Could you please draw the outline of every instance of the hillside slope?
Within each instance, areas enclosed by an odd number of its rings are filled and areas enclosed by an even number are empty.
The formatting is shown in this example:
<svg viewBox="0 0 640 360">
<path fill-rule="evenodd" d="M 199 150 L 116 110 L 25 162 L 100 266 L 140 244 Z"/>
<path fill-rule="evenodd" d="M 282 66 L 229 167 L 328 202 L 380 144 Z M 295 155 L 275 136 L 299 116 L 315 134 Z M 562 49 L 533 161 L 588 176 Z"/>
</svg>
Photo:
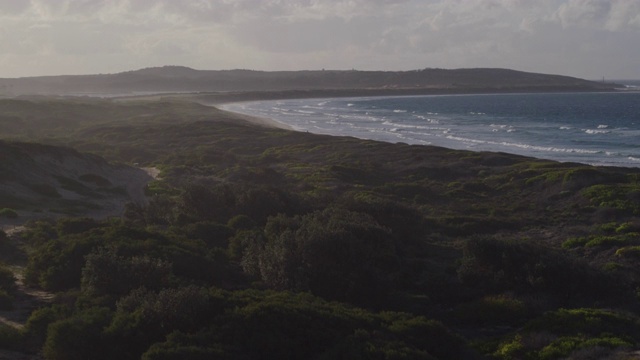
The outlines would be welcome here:
<svg viewBox="0 0 640 360">
<path fill-rule="evenodd" d="M 0 135 L 65 145 L 121 163 L 154 165 L 162 169 L 162 178 L 147 185 L 147 206 L 128 206 L 120 218 L 103 221 L 76 219 L 29 222 L 20 234 L 0 235 L 0 255 L 19 254 L 24 261 L 24 284 L 54 293 L 52 304 L 33 311 L 23 330 L 0 325 L 0 347 L 50 359 L 165 359 L 169 358 L 280 359 L 344 358 L 379 359 L 627 359 L 640 349 L 639 293 L 640 285 L 640 168 L 598 167 L 536 159 L 501 153 L 475 152 L 320 135 L 252 125 L 228 113 L 181 101 L 0 100 L 6 130 Z M 94 216 L 98 212 L 116 214 L 116 206 L 137 199 L 146 178 L 136 169 L 110 165 L 100 158 L 66 148 L 0 141 L 0 208 L 13 207 L 22 219 L 29 214 Z M 0 264 L 0 305 L 20 307 L 11 269 Z"/>
<path fill-rule="evenodd" d="M 0 141 L 0 208 L 15 210 L 18 216 L 0 216 L 0 225 L 4 226 L 33 217 L 57 217 L 65 215 L 91 215 L 97 217 L 116 216 L 121 215 L 125 203 L 132 202 L 143 204 L 145 200 L 143 190 L 144 186 L 151 178 L 145 171 L 124 165 L 112 165 L 96 155 L 83 154 L 71 149 L 37 144 Z"/>
</svg>

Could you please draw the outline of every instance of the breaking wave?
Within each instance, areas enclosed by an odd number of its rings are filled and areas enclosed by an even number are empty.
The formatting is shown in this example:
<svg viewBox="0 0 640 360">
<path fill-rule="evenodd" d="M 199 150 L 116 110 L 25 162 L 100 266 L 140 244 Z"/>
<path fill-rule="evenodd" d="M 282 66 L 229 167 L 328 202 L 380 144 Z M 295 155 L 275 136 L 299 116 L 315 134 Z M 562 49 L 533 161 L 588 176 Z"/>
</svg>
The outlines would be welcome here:
<svg viewBox="0 0 640 360">
<path fill-rule="evenodd" d="M 640 167 L 640 145 L 635 140 L 640 132 L 640 93 L 618 93 L 475 95 L 348 98 L 268 101 L 225 105 L 225 109 L 270 118 L 288 125 L 294 129 L 332 135 L 343 135 L 392 142 L 400 141 L 411 144 L 428 144 L 458 149 L 468 149 L 478 151 L 500 151 L 556 160 L 602 165 L 612 165 Z"/>
</svg>

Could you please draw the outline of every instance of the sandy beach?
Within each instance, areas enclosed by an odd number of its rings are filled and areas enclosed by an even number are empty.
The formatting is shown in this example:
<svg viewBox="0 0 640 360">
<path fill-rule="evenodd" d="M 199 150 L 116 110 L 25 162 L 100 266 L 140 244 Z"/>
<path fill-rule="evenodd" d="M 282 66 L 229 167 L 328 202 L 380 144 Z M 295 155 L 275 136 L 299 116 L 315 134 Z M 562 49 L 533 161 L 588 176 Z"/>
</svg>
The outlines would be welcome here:
<svg viewBox="0 0 640 360">
<path fill-rule="evenodd" d="M 236 118 L 240 120 L 248 122 L 255 125 L 278 128 L 288 130 L 293 130 L 293 128 L 286 124 L 282 123 L 270 118 L 253 116 L 236 112 L 230 111 L 225 108 L 225 103 L 220 105 L 208 105 L 216 108 L 226 113 L 231 117 Z"/>
</svg>

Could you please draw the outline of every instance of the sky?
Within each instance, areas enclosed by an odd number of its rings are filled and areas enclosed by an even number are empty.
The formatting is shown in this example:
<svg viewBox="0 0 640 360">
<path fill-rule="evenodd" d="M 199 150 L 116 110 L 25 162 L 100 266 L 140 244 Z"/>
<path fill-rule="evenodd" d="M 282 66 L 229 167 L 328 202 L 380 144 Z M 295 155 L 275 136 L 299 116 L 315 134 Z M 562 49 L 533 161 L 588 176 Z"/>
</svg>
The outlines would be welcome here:
<svg viewBox="0 0 640 360">
<path fill-rule="evenodd" d="M 165 65 L 180 65 L 202 70 L 243 69 L 264 70 L 308 70 L 331 69 L 381 70 L 410 70 L 428 68 L 462 68 L 489 67 L 574 76 L 589 79 L 640 79 L 640 0 L 202 0 L 0 0 L 0 77 L 7 78 L 44 75 L 113 73 Z"/>
</svg>

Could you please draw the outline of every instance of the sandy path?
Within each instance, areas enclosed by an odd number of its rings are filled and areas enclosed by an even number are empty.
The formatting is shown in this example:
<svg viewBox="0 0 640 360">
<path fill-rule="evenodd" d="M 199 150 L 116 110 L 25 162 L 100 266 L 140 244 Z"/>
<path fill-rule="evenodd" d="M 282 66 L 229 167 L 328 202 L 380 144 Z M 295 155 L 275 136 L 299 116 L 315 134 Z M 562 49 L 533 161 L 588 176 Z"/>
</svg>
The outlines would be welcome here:
<svg viewBox="0 0 640 360">
<path fill-rule="evenodd" d="M 159 177 L 160 171 L 158 168 L 154 167 L 145 167 L 141 168 L 143 170 L 150 176 L 155 180 L 157 180 Z"/>
<path fill-rule="evenodd" d="M 18 268 L 14 272 L 17 279 L 16 282 L 17 289 L 14 296 L 13 309 L 9 310 L 0 311 L 0 323 L 14 327 L 19 329 L 23 328 L 32 312 L 32 311 L 49 303 L 53 300 L 54 296 L 53 294 L 42 290 L 25 286 L 23 281 L 22 268 Z"/>
<path fill-rule="evenodd" d="M 17 289 L 15 294 L 14 307 L 13 309 L 5 311 L 0 310 L 0 323 L 1 323 L 17 328 L 22 328 L 33 310 L 46 304 L 52 301 L 54 295 L 44 291 L 26 286 L 23 281 L 23 267 L 14 267 L 14 274 L 17 280 L 16 283 Z M 154 167 L 143 168 L 145 175 L 130 179 L 127 184 L 127 190 L 131 198 L 111 202 L 107 208 L 85 215 L 97 218 L 104 218 L 110 216 L 116 216 L 122 214 L 128 201 L 133 201 L 139 203 L 146 203 L 146 198 L 144 192 L 144 188 L 150 179 L 157 179 L 161 170 Z M 4 230 L 8 237 L 12 237 L 26 228 L 18 220 L 26 221 L 29 219 L 24 217 L 9 224 L 2 224 L 1 228 Z M 0 359 L 7 358 L 0 353 Z"/>
</svg>

